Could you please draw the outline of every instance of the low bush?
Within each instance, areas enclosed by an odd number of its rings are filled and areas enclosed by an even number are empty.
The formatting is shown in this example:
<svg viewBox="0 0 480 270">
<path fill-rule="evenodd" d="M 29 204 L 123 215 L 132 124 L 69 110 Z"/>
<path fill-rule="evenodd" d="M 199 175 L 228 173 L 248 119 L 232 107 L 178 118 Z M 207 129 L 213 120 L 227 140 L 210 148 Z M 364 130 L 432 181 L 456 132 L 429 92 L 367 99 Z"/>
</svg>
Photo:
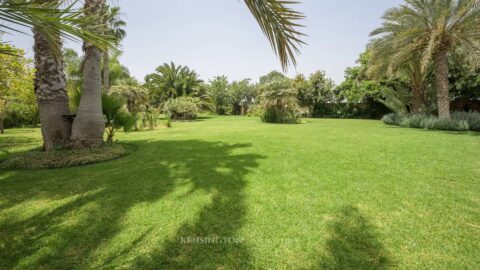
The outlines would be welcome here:
<svg viewBox="0 0 480 270">
<path fill-rule="evenodd" d="M 263 86 L 262 87 L 261 105 L 262 111 L 261 116 L 261 120 L 268 123 L 299 123 L 303 112 L 300 108 L 296 96 L 296 91 L 292 87 L 291 82 L 284 80 L 272 82 Z"/>
<path fill-rule="evenodd" d="M 394 125 L 399 126 L 404 117 L 404 116 L 395 113 L 391 113 L 384 116 L 383 116 L 382 120 L 385 124 L 390 125 Z"/>
<path fill-rule="evenodd" d="M 411 128 L 423 128 L 425 127 L 421 124 L 427 120 L 428 121 L 434 116 L 419 114 L 412 114 L 414 115 L 409 115 L 405 117 L 403 117 L 400 123 L 401 126 L 403 126 Z"/>
<path fill-rule="evenodd" d="M 464 131 L 472 130 L 473 131 L 480 131 L 480 113 L 474 112 L 456 112 L 452 114 L 451 119 L 442 119 L 432 115 L 418 114 L 405 116 L 393 113 L 391 114 L 385 115 L 382 119 L 383 122 L 388 125 L 394 125 L 407 127 L 414 128 L 420 128 L 434 130 Z"/>
<path fill-rule="evenodd" d="M 180 97 L 173 99 L 171 99 L 166 102 L 163 107 L 163 111 L 168 115 L 170 119 L 175 120 L 195 120 L 199 112 L 199 106 L 200 100 L 197 98 L 182 96 L 184 97 Z"/>
<path fill-rule="evenodd" d="M 454 112 L 452 115 L 452 119 L 460 120 L 462 121 L 466 121 L 468 124 L 470 130 L 475 131 L 480 131 L 480 113 L 478 112 Z"/>
</svg>

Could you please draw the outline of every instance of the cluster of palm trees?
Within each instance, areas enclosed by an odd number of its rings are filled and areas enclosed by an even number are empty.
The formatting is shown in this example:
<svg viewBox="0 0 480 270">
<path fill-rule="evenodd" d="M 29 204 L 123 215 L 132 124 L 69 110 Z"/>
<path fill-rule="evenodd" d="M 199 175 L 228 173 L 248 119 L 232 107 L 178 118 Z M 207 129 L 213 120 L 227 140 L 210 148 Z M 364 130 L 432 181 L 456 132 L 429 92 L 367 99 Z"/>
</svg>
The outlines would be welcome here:
<svg viewBox="0 0 480 270">
<path fill-rule="evenodd" d="M 34 44 L 36 74 L 35 91 L 38 101 L 44 146 L 47 151 L 66 144 L 76 147 L 93 147 L 101 145 L 105 128 L 105 120 L 102 111 L 102 89 L 109 92 L 110 86 L 108 79 L 108 65 L 104 64 L 102 69 L 102 60 L 107 63 L 110 51 L 114 51 L 125 34 L 122 29 L 123 25 L 116 20 L 119 10 L 114 8 L 108 12 L 106 0 L 85 0 L 81 1 L 57 0 L 1 0 L 0 5 L 0 20 L 10 23 L 0 25 L 2 31 L 21 32 L 22 27 L 30 27 L 34 33 L 35 45 Z M 298 46 L 302 44 L 301 38 L 303 34 L 298 31 L 298 21 L 304 16 L 288 6 L 294 2 L 279 0 L 244 0 L 278 56 L 284 69 L 291 63 L 295 64 L 295 55 L 298 51 Z M 77 111 L 74 116 L 69 112 L 64 63 L 61 54 L 62 42 L 65 38 L 75 40 L 83 40 L 84 57 L 81 69 L 82 81 L 82 93 Z M 76 8 L 79 2 L 83 2 L 83 8 Z M 11 53 L 11 51 L 1 51 L 0 53 Z M 104 75 L 102 84 L 102 71 Z"/>
<path fill-rule="evenodd" d="M 465 62 L 477 68 L 480 63 L 480 0 L 406 0 L 404 4 L 399 7 L 390 9 L 385 13 L 383 25 L 370 34 L 375 37 L 370 48 L 372 53 L 370 74 L 377 77 L 387 76 L 396 78 L 400 77 L 405 78 L 408 82 L 412 92 L 412 113 L 422 113 L 425 108 L 426 97 L 425 90 L 428 84 L 433 83 L 436 89 L 438 112 L 440 118 L 450 118 L 449 73 L 448 58 L 449 54 L 461 54 Z"/>
</svg>

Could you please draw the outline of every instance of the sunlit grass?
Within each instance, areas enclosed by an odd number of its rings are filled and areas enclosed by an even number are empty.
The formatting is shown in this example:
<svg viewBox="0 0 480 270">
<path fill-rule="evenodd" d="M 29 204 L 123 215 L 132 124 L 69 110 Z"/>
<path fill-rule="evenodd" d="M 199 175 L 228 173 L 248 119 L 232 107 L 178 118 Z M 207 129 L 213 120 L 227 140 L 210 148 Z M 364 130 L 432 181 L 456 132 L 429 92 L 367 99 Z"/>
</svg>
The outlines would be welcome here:
<svg viewBox="0 0 480 270">
<path fill-rule="evenodd" d="M 410 269 L 476 269 L 480 267 L 480 158 L 480 137 L 478 133 L 454 133 L 386 127 L 378 121 L 348 120 L 312 120 L 302 125 L 274 125 L 261 123 L 258 119 L 242 117 L 214 117 L 195 122 L 174 123 L 173 128 L 119 135 L 119 140 L 137 145 L 139 150 L 122 159 L 84 167 L 37 171 L 0 171 L 0 269 L 76 268 L 137 269 Z M 37 147 L 40 142 L 39 130 L 35 129 L 8 130 L 0 139 L 0 148 L 11 153 Z M 218 240 L 216 244 L 194 243 L 187 241 L 195 237 Z"/>
</svg>

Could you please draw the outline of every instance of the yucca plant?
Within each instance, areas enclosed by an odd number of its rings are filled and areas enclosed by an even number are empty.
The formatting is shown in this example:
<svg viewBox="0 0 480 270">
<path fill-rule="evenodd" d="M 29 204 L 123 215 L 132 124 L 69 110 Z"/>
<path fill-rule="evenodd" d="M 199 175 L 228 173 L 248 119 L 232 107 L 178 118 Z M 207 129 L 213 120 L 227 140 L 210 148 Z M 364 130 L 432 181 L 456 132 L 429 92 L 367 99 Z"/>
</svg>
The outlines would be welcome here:
<svg viewBox="0 0 480 270">
<path fill-rule="evenodd" d="M 433 63 L 438 106 L 439 118 L 450 118 L 449 78 L 448 55 L 461 48 L 464 52 L 469 63 L 478 66 L 480 62 L 480 0 L 406 0 L 404 5 L 388 10 L 383 17 L 385 21 L 381 27 L 372 32 L 372 36 L 384 41 L 387 40 L 391 46 L 387 46 L 391 59 L 402 62 L 402 59 L 409 59 L 414 56 L 420 59 L 420 66 L 423 71 L 427 70 L 429 64 Z"/>
</svg>

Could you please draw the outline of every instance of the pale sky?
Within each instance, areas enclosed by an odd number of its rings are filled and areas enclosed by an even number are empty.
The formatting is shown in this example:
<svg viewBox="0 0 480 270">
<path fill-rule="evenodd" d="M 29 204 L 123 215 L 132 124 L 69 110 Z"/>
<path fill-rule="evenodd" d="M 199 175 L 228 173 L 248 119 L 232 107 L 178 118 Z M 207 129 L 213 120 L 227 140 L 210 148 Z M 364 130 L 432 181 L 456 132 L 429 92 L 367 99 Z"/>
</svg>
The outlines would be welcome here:
<svg viewBox="0 0 480 270">
<path fill-rule="evenodd" d="M 121 61 L 137 79 L 143 81 L 146 74 L 154 72 L 155 68 L 163 63 L 173 61 L 177 64 L 186 65 L 196 70 L 205 81 L 219 75 L 225 75 L 231 80 L 250 78 L 255 81 L 261 76 L 272 70 L 281 70 L 280 64 L 263 34 L 242 0 L 115 0 L 120 6 L 127 22 L 127 37 L 123 43 Z M 302 23 L 307 27 L 302 30 L 309 36 L 303 39 L 309 44 L 302 47 L 297 67 L 290 67 L 288 74 L 292 76 L 298 73 L 309 74 L 317 70 L 325 70 L 327 75 L 339 83 L 343 80 L 345 67 L 354 65 L 358 56 L 364 49 L 369 40 L 369 33 L 380 25 L 382 15 L 386 9 L 399 5 L 403 0 L 301 0 L 301 4 L 295 5 L 295 8 L 305 13 L 307 17 Z M 26 49 L 28 54 L 32 55 L 32 36 L 4 36 L 4 39 L 19 47 Z M 66 46 L 80 50 L 80 44 L 67 43 Z"/>
</svg>

